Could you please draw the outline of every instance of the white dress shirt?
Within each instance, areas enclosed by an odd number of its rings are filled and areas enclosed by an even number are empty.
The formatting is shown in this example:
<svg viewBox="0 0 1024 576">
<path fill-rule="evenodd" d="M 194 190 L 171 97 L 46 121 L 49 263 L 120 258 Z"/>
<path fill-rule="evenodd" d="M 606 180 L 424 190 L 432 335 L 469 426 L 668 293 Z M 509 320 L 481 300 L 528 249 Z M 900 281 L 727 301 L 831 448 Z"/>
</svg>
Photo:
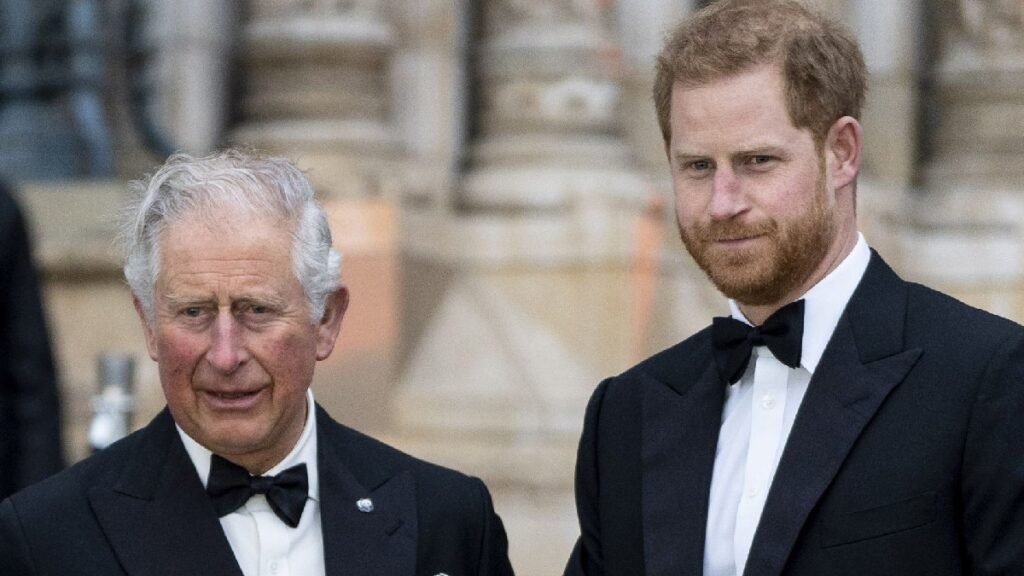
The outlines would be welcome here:
<svg viewBox="0 0 1024 576">
<path fill-rule="evenodd" d="M 704 575 L 709 576 L 742 576 L 752 542 L 778 464 L 809 383 L 845 307 L 866 269 L 870 258 L 870 251 L 862 235 L 858 234 L 858 240 L 852 252 L 829 274 L 805 294 L 804 328 L 800 366 L 792 369 L 783 364 L 764 346 L 755 347 L 745 373 L 739 381 L 727 388 L 711 484 L 704 556 Z M 732 317 L 750 324 L 733 300 L 729 304 Z"/>
<path fill-rule="evenodd" d="M 307 394 L 307 416 L 303 431 L 296 445 L 284 459 L 265 474 L 274 475 L 296 464 L 305 463 L 307 468 L 309 493 L 298 527 L 291 528 L 278 518 L 270 507 L 264 495 L 255 495 L 239 509 L 220 518 L 221 525 L 243 574 L 247 576 L 325 576 L 323 539 L 321 525 L 315 407 L 311 389 Z M 178 432 L 202 482 L 206 487 L 211 465 L 211 452 L 199 444 L 178 427 Z"/>
</svg>

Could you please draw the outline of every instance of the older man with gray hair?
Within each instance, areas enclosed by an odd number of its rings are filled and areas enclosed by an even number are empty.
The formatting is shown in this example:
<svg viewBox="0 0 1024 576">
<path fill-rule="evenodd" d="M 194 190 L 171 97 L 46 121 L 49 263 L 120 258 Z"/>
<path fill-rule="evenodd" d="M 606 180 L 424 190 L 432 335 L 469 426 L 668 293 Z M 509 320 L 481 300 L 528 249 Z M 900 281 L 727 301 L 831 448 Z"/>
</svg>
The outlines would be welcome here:
<svg viewBox="0 0 1024 576">
<path fill-rule="evenodd" d="M 147 181 L 139 184 L 122 220 L 124 267 L 152 359 L 157 363 L 167 406 L 148 426 L 57 476 L 0 503 L 0 563 L 4 574 L 117 575 L 190 574 L 262 576 L 299 575 L 511 574 L 505 532 L 481 481 L 416 459 L 337 423 L 315 403 L 310 387 L 316 362 L 327 358 L 335 346 L 348 300 L 327 221 L 305 176 L 288 160 L 232 150 L 199 159 L 176 154 Z"/>
</svg>

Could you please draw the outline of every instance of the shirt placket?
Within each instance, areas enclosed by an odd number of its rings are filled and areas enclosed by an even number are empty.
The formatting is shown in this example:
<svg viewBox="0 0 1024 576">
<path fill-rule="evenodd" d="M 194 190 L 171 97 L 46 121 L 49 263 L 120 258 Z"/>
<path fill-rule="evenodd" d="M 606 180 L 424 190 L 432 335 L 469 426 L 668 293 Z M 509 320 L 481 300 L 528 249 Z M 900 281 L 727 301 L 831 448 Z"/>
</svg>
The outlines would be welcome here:
<svg viewBox="0 0 1024 576">
<path fill-rule="evenodd" d="M 259 545 L 259 572 L 261 576 L 290 576 L 291 572 L 288 557 L 290 542 L 289 528 L 277 517 L 267 502 L 265 496 L 257 495 L 252 498 L 248 504 L 256 522 L 257 534 Z"/>
<path fill-rule="evenodd" d="M 766 348 L 760 347 L 753 352 L 757 355 L 754 374 L 753 392 L 751 400 L 751 425 L 742 493 L 738 508 L 734 544 L 737 574 L 742 575 L 752 541 L 764 507 L 774 474 L 782 442 L 788 375 L 789 369 L 775 358 Z"/>
</svg>

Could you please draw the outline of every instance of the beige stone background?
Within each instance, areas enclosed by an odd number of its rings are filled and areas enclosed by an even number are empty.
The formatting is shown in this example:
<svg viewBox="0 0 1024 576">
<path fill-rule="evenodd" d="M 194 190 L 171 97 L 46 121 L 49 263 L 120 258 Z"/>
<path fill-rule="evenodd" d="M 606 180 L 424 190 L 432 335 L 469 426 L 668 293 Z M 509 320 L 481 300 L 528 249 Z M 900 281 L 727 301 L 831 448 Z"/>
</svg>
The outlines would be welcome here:
<svg viewBox="0 0 1024 576">
<path fill-rule="evenodd" d="M 648 96 L 654 55 L 666 26 L 698 4 L 679 0 L 148 0 L 160 123 L 179 147 L 198 153 L 224 143 L 254 144 L 293 157 L 308 171 L 330 214 L 352 300 L 337 352 L 317 368 L 316 397 L 339 419 L 415 454 L 481 476 L 491 488 L 510 535 L 513 564 L 524 575 L 559 574 L 577 534 L 571 493 L 574 453 L 586 399 L 599 380 L 694 332 L 724 310 L 724 303 L 683 254 L 674 229 L 668 177 Z M 928 283 L 985 309 L 1020 320 L 1024 317 L 1024 4 L 1018 0 L 823 0 L 818 4 L 851 26 L 862 42 L 872 76 L 866 118 L 867 157 L 859 188 L 859 221 L 868 241 L 907 277 Z M 116 68 L 106 102 L 115 133 L 117 180 L 17 181 L 32 222 L 63 390 L 68 453 L 83 458 L 100 353 L 129 353 L 137 359 L 135 426 L 143 425 L 163 405 L 159 385 L 112 251 L 112 219 L 127 183 L 162 161 L 144 149 L 128 123 Z"/>
</svg>

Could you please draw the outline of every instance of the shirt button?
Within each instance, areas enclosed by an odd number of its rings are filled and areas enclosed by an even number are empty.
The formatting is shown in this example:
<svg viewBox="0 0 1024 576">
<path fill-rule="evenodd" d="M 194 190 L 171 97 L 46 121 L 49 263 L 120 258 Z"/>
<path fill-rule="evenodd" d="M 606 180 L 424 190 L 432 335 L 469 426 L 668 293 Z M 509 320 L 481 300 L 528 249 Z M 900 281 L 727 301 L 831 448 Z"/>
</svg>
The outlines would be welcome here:
<svg viewBox="0 0 1024 576">
<path fill-rule="evenodd" d="M 758 494 L 758 490 L 755 488 L 749 488 L 746 492 L 746 496 L 748 499 L 752 499 L 756 497 Z"/>
<path fill-rule="evenodd" d="M 761 401 L 761 407 L 765 410 L 770 410 L 774 408 L 776 404 L 775 397 L 771 395 L 765 395 Z"/>
<path fill-rule="evenodd" d="M 272 561 L 269 566 L 271 574 L 277 574 L 279 570 L 279 563 L 276 561 Z"/>
</svg>

